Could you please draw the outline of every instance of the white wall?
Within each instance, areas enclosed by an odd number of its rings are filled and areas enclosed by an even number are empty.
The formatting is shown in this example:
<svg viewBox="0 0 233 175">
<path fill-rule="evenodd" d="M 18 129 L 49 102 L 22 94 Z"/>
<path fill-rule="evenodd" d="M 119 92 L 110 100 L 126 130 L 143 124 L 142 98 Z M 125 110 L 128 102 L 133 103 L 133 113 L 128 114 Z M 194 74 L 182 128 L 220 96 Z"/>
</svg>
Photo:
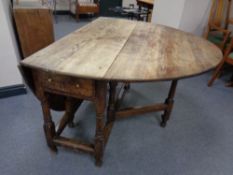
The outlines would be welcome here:
<svg viewBox="0 0 233 175">
<path fill-rule="evenodd" d="M 185 31 L 193 33 L 197 35 L 202 35 L 207 24 L 210 11 L 211 3 L 212 5 L 212 0 L 186 0 L 183 11 L 182 16 L 180 23 L 179 28 Z"/>
<path fill-rule="evenodd" d="M 157 24 L 161 24 L 177 28 L 179 28 L 180 23 L 182 16 L 182 14 L 185 3 L 186 0 L 155 0 L 154 3 L 154 7 L 152 17 L 152 22 Z"/>
<path fill-rule="evenodd" d="M 131 4 L 135 4 L 133 5 L 137 6 L 136 0 L 123 0 L 122 3 L 122 4 L 124 7 L 128 7 L 130 3 Z"/>
<path fill-rule="evenodd" d="M 207 24 L 212 0 L 155 0 L 153 13 L 152 20 L 153 23 L 157 23 L 162 24 L 183 30 L 200 36 L 202 35 Z"/>
<path fill-rule="evenodd" d="M 20 74 L 17 67 L 18 63 L 19 56 L 16 44 L 14 35 L 11 21 L 10 4 L 10 0 L 1 0 L 0 3 L 0 55 L 0 59 L 1 63 L 0 64 L 0 88 L 3 87 L 21 84 L 23 84 L 23 82 Z"/>
</svg>

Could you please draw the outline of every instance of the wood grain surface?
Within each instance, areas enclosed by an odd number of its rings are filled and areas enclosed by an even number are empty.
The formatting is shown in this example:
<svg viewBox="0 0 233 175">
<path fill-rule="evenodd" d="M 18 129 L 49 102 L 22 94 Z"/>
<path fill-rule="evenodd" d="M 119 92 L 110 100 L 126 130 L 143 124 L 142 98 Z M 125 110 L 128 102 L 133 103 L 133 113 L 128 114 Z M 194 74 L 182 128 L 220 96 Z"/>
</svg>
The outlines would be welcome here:
<svg viewBox="0 0 233 175">
<path fill-rule="evenodd" d="M 13 12 L 16 25 L 17 32 L 19 37 L 21 47 L 23 55 L 24 58 L 29 56 L 37 51 L 54 42 L 53 21 L 52 16 L 52 12 L 48 9 L 44 8 L 32 9 L 15 7 Z"/>
<path fill-rule="evenodd" d="M 219 63 L 222 58 L 222 53 L 216 46 L 201 38 L 175 29 L 160 25 L 155 25 L 147 23 L 126 20 L 122 19 L 104 18 L 98 18 L 98 19 L 82 28 L 68 35 L 55 43 L 25 59 L 21 63 L 26 66 L 60 74 L 73 76 L 81 78 L 106 80 L 127 81 L 133 82 L 144 81 L 154 81 L 179 79 L 196 75 L 207 71 L 213 68 Z"/>
</svg>

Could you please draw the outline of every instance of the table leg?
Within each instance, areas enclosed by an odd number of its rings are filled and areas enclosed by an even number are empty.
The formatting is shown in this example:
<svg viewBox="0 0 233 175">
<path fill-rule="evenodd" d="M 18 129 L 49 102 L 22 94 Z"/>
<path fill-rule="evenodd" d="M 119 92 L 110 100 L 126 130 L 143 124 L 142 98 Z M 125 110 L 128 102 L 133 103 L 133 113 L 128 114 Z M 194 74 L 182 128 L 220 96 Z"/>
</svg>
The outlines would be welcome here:
<svg viewBox="0 0 233 175">
<path fill-rule="evenodd" d="M 57 149 L 54 143 L 53 144 L 53 139 L 55 135 L 55 126 L 53 121 L 52 120 L 51 114 L 49 106 L 48 98 L 47 98 L 46 94 L 42 93 L 41 98 L 42 98 L 41 101 L 42 108 L 43 112 L 44 122 L 44 130 L 48 146 L 49 146 L 51 150 L 56 152 L 57 150 Z"/>
<path fill-rule="evenodd" d="M 165 127 L 167 123 L 168 119 L 169 120 L 173 107 L 174 102 L 174 98 L 175 94 L 178 81 L 177 80 L 173 80 L 171 85 L 167 99 L 166 98 L 165 103 L 168 107 L 164 110 L 164 115 L 163 113 L 162 118 L 161 127 Z"/>
<path fill-rule="evenodd" d="M 69 116 L 69 120 L 68 125 L 71 129 L 72 128 L 75 126 L 74 119 L 76 110 L 74 110 L 74 106 L 69 106 L 69 108 L 67 110 L 67 115 Z"/>
<path fill-rule="evenodd" d="M 130 83 L 125 83 L 124 88 L 126 91 L 130 90 Z"/>
<path fill-rule="evenodd" d="M 105 124 L 104 113 L 105 115 L 106 98 L 107 84 L 108 83 L 99 81 L 100 82 L 96 82 L 96 98 L 95 102 L 96 110 L 96 126 L 95 145 L 95 154 L 96 164 L 97 166 L 101 166 L 102 165 L 102 161 L 104 148 L 104 130 Z"/>
<path fill-rule="evenodd" d="M 74 100 L 76 99 L 71 99 L 70 103 L 67 107 L 67 112 L 70 117 L 69 116 L 69 121 L 68 126 L 71 128 L 75 126 L 74 121 L 73 122 L 75 115 L 75 114 L 78 109 L 81 105 L 83 101 L 83 100 L 78 99 Z"/>
<path fill-rule="evenodd" d="M 68 123 L 69 128 L 73 128 L 75 125 L 73 121 L 75 116 L 75 113 L 78 109 L 82 103 L 83 100 L 71 98 L 72 97 L 67 97 L 65 101 L 65 111 L 64 115 L 60 121 L 60 122 L 56 130 L 56 136 L 60 136 L 63 131 Z"/>
<path fill-rule="evenodd" d="M 109 99 L 108 106 L 107 122 L 107 124 L 111 123 L 115 121 L 115 110 L 116 104 L 115 106 L 116 98 L 116 91 L 117 83 L 115 82 L 111 82 L 109 83 L 110 87 Z"/>
<path fill-rule="evenodd" d="M 149 22 L 149 15 L 150 11 L 148 7 L 147 8 L 146 21 L 147 22 Z"/>
</svg>

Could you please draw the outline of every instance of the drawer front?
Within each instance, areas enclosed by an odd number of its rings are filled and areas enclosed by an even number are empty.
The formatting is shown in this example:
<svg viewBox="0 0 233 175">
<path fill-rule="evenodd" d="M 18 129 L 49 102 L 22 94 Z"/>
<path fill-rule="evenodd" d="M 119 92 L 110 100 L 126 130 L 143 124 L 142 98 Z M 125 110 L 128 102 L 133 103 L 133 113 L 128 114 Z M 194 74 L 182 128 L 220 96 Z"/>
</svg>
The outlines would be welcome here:
<svg viewBox="0 0 233 175">
<path fill-rule="evenodd" d="M 90 80 L 79 79 L 74 77 L 69 76 L 61 75 L 50 73 L 44 72 L 40 72 L 39 75 L 39 77 L 44 88 L 49 90 L 52 91 L 54 90 L 55 91 L 63 93 L 69 95 L 81 96 L 88 97 L 93 97 L 95 93 L 94 92 L 95 90 L 94 81 Z"/>
</svg>

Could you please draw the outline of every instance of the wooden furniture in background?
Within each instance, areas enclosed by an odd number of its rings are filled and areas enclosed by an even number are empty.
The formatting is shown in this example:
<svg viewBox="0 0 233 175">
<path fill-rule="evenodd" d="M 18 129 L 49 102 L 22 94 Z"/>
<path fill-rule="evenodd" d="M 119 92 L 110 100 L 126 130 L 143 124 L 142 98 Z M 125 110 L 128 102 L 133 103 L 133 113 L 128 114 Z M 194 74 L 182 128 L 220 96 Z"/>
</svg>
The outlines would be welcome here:
<svg viewBox="0 0 233 175">
<path fill-rule="evenodd" d="M 139 10 L 143 7 L 147 8 L 148 9 L 148 13 L 146 19 L 146 21 L 150 22 L 151 20 L 151 16 L 154 5 L 154 0 L 137 0 L 137 5 L 139 6 Z"/>
<path fill-rule="evenodd" d="M 154 0 L 137 0 L 137 4 L 141 7 L 145 7 L 151 9 L 153 9 L 154 4 Z"/>
<path fill-rule="evenodd" d="M 224 57 L 220 63 L 217 67 L 212 77 L 208 83 L 208 86 L 212 86 L 213 82 L 218 78 L 225 64 L 229 64 L 233 66 L 233 39 L 232 37 L 230 44 L 228 46 L 224 55 Z M 232 86 L 233 84 L 233 83 L 231 84 L 229 85 Z"/>
<path fill-rule="evenodd" d="M 121 119 L 133 115 L 142 114 L 148 112 L 163 111 L 161 126 L 164 127 L 169 119 L 174 103 L 175 92 L 178 80 L 203 73 L 211 69 L 217 65 L 222 58 L 222 53 L 215 45 L 199 37 L 171 28 L 165 26 L 120 19 L 102 18 L 98 19 L 82 28 L 72 33 L 55 43 L 22 61 L 21 63 L 23 67 L 31 71 L 36 93 L 39 97 L 43 109 L 45 133 L 48 145 L 52 150 L 57 151 L 56 146 L 61 146 L 90 153 L 95 156 L 97 166 L 101 165 L 105 148 L 114 123 L 115 119 Z M 54 123 L 50 111 L 49 99 L 49 94 L 58 94 L 67 98 L 88 100 L 95 103 L 96 113 L 96 131 L 94 143 L 87 143 L 79 140 L 62 137 L 60 135 L 71 117 L 64 116 L 59 127 L 55 130 Z M 142 107 L 133 107 L 120 109 L 120 102 L 122 98 L 118 98 L 116 90 L 116 86 L 118 82 L 152 82 L 166 80 L 172 81 L 168 96 L 165 102 Z M 108 106 L 106 109 L 107 87 L 110 82 L 110 92 Z M 105 110 L 107 109 L 107 117 L 105 120 Z M 68 109 L 65 110 L 69 113 Z"/>
<path fill-rule="evenodd" d="M 226 86 L 231 87 L 233 87 L 233 75 L 232 75 L 230 80 L 229 83 L 226 84 Z M 228 22 L 229 25 L 233 25 L 233 18 L 230 18 Z"/>
<path fill-rule="evenodd" d="M 78 21 L 79 19 L 79 15 L 82 14 L 86 14 L 91 13 L 97 15 L 98 15 L 100 11 L 99 0 L 77 0 L 76 7 L 76 17 Z"/>
<path fill-rule="evenodd" d="M 45 47 L 54 42 L 54 41 L 53 18 L 50 10 L 45 8 L 39 8 L 35 7 L 34 9 L 30 8 L 24 8 L 20 6 L 15 6 L 13 10 L 14 18 L 16 25 L 17 32 L 19 37 L 20 44 L 24 58 L 29 56 L 39 50 Z"/>
<path fill-rule="evenodd" d="M 233 25 L 233 18 L 230 18 L 228 22 L 228 25 Z"/>
<path fill-rule="evenodd" d="M 57 11 L 58 13 L 57 7 L 59 3 L 59 0 L 50 0 L 54 2 L 52 3 L 53 5 L 53 13 L 55 17 L 56 22 L 57 20 Z M 75 7 L 76 5 L 76 1 L 78 0 L 66 0 L 67 3 L 68 1 L 68 10 L 71 14 L 72 12 L 72 5 L 74 4 Z"/>
<path fill-rule="evenodd" d="M 215 44 L 223 51 L 229 38 L 231 32 L 228 29 L 228 24 L 231 6 L 231 0 L 212 0 L 212 5 L 209 18 L 208 25 L 204 34 L 204 37 Z"/>
</svg>

